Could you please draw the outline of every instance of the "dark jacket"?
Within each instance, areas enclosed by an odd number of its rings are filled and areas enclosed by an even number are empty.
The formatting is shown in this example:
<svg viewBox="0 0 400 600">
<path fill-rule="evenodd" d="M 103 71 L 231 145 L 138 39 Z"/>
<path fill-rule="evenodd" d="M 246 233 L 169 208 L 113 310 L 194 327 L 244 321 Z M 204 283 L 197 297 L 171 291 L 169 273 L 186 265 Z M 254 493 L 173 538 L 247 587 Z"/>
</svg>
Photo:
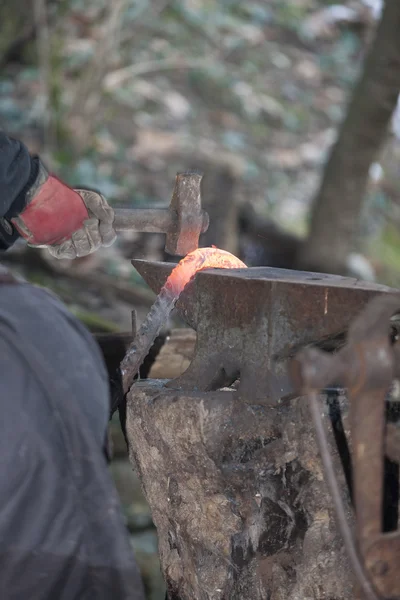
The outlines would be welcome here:
<svg viewBox="0 0 400 600">
<path fill-rule="evenodd" d="M 107 465 L 103 450 L 109 414 L 109 394 L 107 374 L 98 347 L 88 332 L 50 293 L 28 284 L 0 283 L 0 400 L 2 409 L 0 430 L 0 597 L 5 600 L 142 600 L 144 596 L 139 572 L 135 563 L 116 492 Z"/>
<path fill-rule="evenodd" d="M 1 218 L 11 218 L 19 214 L 25 206 L 25 194 L 34 181 L 37 175 L 38 169 L 37 158 L 31 157 L 26 147 L 20 142 L 8 137 L 0 130 L 0 250 L 4 250 L 10 246 L 20 235 L 14 230 L 12 236 L 8 232 L 8 228 L 2 225 Z"/>
</svg>

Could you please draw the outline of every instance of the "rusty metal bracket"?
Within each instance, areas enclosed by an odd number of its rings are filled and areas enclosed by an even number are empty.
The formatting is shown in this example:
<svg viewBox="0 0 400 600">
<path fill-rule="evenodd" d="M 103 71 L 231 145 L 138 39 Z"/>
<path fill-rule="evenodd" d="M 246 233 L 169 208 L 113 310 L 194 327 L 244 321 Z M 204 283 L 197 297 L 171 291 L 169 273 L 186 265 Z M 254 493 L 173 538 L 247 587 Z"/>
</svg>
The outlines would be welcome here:
<svg viewBox="0 0 400 600">
<path fill-rule="evenodd" d="M 265 267 L 239 270 L 217 269 L 200 272 L 182 293 L 176 305 L 181 316 L 198 333 L 195 357 L 186 372 L 178 379 L 171 381 L 168 385 L 177 389 L 205 391 L 215 390 L 239 379 L 238 393 L 251 404 L 275 403 L 294 390 L 287 372 L 288 362 L 300 348 L 310 343 L 330 348 L 342 343 L 344 334 L 351 320 L 376 293 L 391 291 L 389 287 L 369 284 L 353 279 L 336 276 L 269 268 Z M 133 259 L 132 264 L 157 294 L 175 265 Z"/>
<path fill-rule="evenodd" d="M 391 334 L 394 317 L 400 315 L 400 293 L 374 297 L 350 326 L 346 344 L 335 354 L 329 354 L 315 348 L 308 348 L 301 351 L 293 362 L 292 375 L 297 389 L 308 395 L 326 477 L 333 498 L 339 526 L 363 597 L 369 600 L 400 598 L 400 578 L 398 572 L 400 561 L 400 530 L 383 532 L 384 464 L 385 455 L 398 463 L 400 458 L 400 430 L 392 423 L 387 425 L 385 416 L 386 402 L 393 379 L 400 376 L 400 351 Z M 352 448 L 353 490 L 356 522 L 355 541 L 346 518 L 338 483 L 329 451 L 317 392 L 332 382 L 340 382 L 347 388 L 350 405 L 350 439 Z"/>
</svg>

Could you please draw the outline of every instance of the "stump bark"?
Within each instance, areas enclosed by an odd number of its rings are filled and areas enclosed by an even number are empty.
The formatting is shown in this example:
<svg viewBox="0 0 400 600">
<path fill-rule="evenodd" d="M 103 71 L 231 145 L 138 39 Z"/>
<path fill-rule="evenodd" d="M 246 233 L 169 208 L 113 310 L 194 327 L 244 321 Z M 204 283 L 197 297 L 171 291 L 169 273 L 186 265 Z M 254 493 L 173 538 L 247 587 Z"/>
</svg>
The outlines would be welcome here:
<svg viewBox="0 0 400 600">
<path fill-rule="evenodd" d="M 164 387 L 166 380 L 142 380 L 133 385 L 128 398 L 127 425 L 131 460 L 138 473 L 158 531 L 160 558 L 170 600 L 350 600 L 352 596 L 352 577 L 334 518 L 331 499 L 325 484 L 309 412 L 304 398 L 297 398 L 273 408 L 250 405 L 238 400 L 235 390 L 231 388 L 209 392 L 184 392 Z M 336 447 L 332 442 L 332 450 L 338 462 Z M 343 494 L 347 487 L 343 478 Z"/>
</svg>

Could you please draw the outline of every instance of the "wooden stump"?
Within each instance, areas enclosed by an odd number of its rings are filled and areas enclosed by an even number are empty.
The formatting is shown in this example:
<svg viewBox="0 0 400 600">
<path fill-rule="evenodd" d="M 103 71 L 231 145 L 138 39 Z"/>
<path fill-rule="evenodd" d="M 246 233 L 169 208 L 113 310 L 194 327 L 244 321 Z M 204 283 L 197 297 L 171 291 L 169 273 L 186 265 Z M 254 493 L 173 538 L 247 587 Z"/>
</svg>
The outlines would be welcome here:
<svg viewBox="0 0 400 600">
<path fill-rule="evenodd" d="M 128 400 L 127 429 L 130 445 L 130 458 L 139 475 L 158 531 L 161 562 L 170 600 L 350 600 L 352 596 L 352 577 L 334 518 L 330 496 L 325 484 L 309 412 L 302 397 L 272 408 L 253 406 L 239 401 L 234 390 L 228 389 L 204 393 L 182 392 L 164 387 L 165 380 L 143 380 L 133 385 Z"/>
</svg>

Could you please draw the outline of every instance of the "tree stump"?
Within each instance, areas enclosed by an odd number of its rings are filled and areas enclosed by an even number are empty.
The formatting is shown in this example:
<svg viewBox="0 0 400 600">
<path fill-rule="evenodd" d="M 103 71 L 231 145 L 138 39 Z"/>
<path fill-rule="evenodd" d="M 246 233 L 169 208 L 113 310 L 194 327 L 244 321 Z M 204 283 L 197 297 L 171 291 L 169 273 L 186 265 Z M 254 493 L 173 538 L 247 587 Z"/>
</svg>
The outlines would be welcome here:
<svg viewBox="0 0 400 600">
<path fill-rule="evenodd" d="M 131 460 L 138 473 L 158 531 L 160 558 L 170 600 L 350 600 L 352 596 L 352 577 L 340 536 L 335 523 L 330 495 L 325 484 L 309 412 L 304 397 L 282 402 L 275 408 L 250 405 L 238 399 L 235 389 L 229 388 L 209 392 L 181 391 L 165 387 L 166 380 L 141 380 L 133 386 L 128 397 L 127 426 Z M 335 445 L 331 443 L 335 461 L 339 460 Z M 325 405 L 321 396 L 321 411 Z M 346 486 L 343 478 L 344 496 Z"/>
</svg>

